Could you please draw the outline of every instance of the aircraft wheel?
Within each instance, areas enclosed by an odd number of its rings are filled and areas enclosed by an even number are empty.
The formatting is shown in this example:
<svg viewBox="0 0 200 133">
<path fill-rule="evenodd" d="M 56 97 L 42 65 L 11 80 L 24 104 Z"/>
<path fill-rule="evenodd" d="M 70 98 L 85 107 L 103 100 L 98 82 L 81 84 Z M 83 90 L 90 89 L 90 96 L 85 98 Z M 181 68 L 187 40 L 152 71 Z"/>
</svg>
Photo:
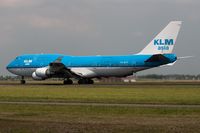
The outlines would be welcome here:
<svg viewBox="0 0 200 133">
<path fill-rule="evenodd" d="M 25 80 L 21 80 L 20 82 L 21 84 L 25 84 L 27 82 Z"/>
<path fill-rule="evenodd" d="M 93 80 L 89 79 L 80 79 L 78 82 L 78 84 L 93 84 L 95 82 Z"/>
<path fill-rule="evenodd" d="M 84 79 L 80 79 L 78 82 L 78 84 L 85 84 L 85 83 Z"/>
<path fill-rule="evenodd" d="M 94 81 L 90 79 L 88 80 L 88 84 L 94 84 Z"/>
<path fill-rule="evenodd" d="M 73 84 L 73 81 L 70 79 L 66 79 L 68 80 L 65 80 L 64 79 L 63 84 L 69 84 L 67 85 L 72 84 Z"/>
</svg>

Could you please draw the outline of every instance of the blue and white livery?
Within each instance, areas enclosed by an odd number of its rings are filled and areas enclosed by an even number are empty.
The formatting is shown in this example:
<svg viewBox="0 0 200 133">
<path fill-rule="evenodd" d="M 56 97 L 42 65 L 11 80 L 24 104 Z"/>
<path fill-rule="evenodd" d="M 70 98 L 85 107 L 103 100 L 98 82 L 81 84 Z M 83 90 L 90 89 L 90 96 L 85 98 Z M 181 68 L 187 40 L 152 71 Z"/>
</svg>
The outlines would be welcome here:
<svg viewBox="0 0 200 133">
<path fill-rule="evenodd" d="M 172 21 L 138 54 L 132 55 L 103 56 L 98 55 L 96 56 L 71 56 L 59 54 L 32 54 L 22 55 L 17 57 L 7 66 L 7 70 L 14 74 L 18 75 L 22 77 L 21 83 L 24 84 L 25 82 L 24 77 L 31 77 L 36 80 L 46 80 L 44 79 L 55 77 L 64 79 L 64 84 L 73 84 L 72 78 L 78 79 L 78 84 L 93 84 L 93 78 L 110 77 L 125 77 L 131 75 L 136 72 L 148 69 L 165 65 L 170 65 L 174 63 L 177 59 L 176 55 L 172 53 L 174 46 L 176 42 L 177 36 L 181 26 L 181 21 Z"/>
</svg>

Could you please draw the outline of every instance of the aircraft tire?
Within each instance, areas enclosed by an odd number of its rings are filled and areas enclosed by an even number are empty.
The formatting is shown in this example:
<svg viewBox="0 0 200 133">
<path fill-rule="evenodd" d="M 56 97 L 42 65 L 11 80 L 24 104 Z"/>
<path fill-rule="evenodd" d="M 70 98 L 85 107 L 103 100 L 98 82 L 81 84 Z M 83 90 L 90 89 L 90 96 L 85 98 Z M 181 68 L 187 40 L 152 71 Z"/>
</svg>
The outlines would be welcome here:
<svg viewBox="0 0 200 133">
<path fill-rule="evenodd" d="M 84 81 L 84 79 L 80 79 L 79 81 L 78 79 L 78 84 L 85 84 Z"/>
<path fill-rule="evenodd" d="M 88 84 L 94 84 L 94 81 L 90 79 L 88 80 Z"/>
<path fill-rule="evenodd" d="M 68 80 L 64 80 L 63 83 L 64 84 L 69 84 L 67 85 L 73 84 L 73 81 L 70 79 L 66 79 Z"/>
<path fill-rule="evenodd" d="M 25 80 L 21 80 L 20 82 L 21 84 L 25 84 L 27 82 Z"/>
<path fill-rule="evenodd" d="M 80 79 L 78 82 L 78 84 L 94 84 L 94 81 L 90 79 Z"/>
</svg>

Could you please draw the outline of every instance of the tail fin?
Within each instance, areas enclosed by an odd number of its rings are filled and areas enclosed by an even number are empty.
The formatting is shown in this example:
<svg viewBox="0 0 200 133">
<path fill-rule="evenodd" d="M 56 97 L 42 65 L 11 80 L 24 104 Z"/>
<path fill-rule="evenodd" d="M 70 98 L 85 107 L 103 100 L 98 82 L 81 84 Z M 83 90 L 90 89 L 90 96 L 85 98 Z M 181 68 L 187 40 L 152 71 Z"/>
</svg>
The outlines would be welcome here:
<svg viewBox="0 0 200 133">
<path fill-rule="evenodd" d="M 163 54 L 172 53 L 176 40 L 178 34 L 181 26 L 181 24 L 183 22 L 179 21 L 172 21 L 155 37 L 139 54 Z"/>
</svg>

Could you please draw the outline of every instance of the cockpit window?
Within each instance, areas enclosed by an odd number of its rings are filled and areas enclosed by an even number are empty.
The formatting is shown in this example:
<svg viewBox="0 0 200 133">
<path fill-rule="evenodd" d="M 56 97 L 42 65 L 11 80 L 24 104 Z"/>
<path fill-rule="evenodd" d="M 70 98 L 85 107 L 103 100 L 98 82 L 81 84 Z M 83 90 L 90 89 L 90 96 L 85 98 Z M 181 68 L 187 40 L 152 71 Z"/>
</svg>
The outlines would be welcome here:
<svg viewBox="0 0 200 133">
<path fill-rule="evenodd" d="M 18 55 L 15 59 L 15 60 L 19 60 L 20 58 Z"/>
</svg>

